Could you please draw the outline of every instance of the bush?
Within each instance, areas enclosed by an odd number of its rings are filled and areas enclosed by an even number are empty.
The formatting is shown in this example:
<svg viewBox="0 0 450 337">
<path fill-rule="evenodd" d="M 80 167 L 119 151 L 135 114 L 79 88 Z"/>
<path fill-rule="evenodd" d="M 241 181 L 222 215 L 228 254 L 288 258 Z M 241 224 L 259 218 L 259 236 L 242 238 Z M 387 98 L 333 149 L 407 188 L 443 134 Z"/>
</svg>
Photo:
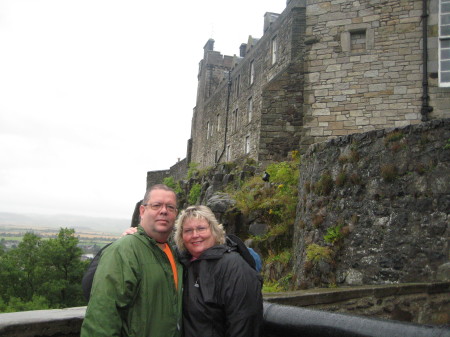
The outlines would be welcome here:
<svg viewBox="0 0 450 337">
<path fill-rule="evenodd" d="M 201 184 L 197 183 L 195 183 L 189 192 L 188 199 L 189 204 L 192 205 L 198 203 L 201 191 Z"/>
<path fill-rule="evenodd" d="M 343 238 L 344 235 L 343 234 L 342 230 L 343 224 L 341 224 L 339 225 L 330 227 L 327 229 L 327 233 L 324 237 L 325 242 L 329 243 L 334 244 Z"/>
<path fill-rule="evenodd" d="M 319 181 L 315 184 L 314 189 L 316 194 L 321 195 L 329 195 L 333 187 L 333 180 L 330 174 L 331 173 L 326 172 L 320 177 Z"/>
<path fill-rule="evenodd" d="M 164 184 L 173 189 L 177 194 L 182 192 L 181 188 L 179 184 L 179 182 L 175 182 L 174 178 L 170 176 L 163 179 L 163 184 Z"/>
<path fill-rule="evenodd" d="M 316 264 L 321 261 L 325 261 L 330 262 L 331 260 L 331 251 L 329 247 L 325 247 L 315 244 L 309 244 L 306 249 L 307 261 L 314 263 L 312 264 Z"/>
</svg>

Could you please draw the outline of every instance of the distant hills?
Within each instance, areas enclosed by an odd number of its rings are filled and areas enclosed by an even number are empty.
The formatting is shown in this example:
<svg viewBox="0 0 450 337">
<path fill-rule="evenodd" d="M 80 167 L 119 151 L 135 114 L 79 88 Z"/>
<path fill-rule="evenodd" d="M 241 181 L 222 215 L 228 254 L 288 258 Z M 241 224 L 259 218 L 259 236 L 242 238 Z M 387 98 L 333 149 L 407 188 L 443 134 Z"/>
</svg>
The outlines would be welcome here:
<svg viewBox="0 0 450 337">
<path fill-rule="evenodd" d="M 4 212 L 0 212 L 0 231 L 7 226 L 37 228 L 73 228 L 76 232 L 81 231 L 90 231 L 99 233 L 120 234 L 131 225 L 131 219 L 121 219 L 83 216 L 62 214 L 54 215 L 30 214 L 21 214 Z"/>
</svg>

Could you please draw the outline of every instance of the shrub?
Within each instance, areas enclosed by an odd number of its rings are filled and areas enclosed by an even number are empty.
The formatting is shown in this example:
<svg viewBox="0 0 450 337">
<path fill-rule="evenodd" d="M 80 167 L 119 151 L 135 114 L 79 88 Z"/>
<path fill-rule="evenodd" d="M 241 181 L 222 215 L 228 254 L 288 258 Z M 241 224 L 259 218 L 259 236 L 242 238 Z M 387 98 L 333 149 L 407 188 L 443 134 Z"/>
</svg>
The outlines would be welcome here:
<svg viewBox="0 0 450 337">
<path fill-rule="evenodd" d="M 317 228 L 318 227 L 324 222 L 324 218 L 323 215 L 319 214 L 315 214 L 312 219 L 312 222 L 313 226 Z"/>
<path fill-rule="evenodd" d="M 334 245 L 337 242 L 342 239 L 344 235 L 342 231 L 343 224 L 341 224 L 339 225 L 330 227 L 327 229 L 327 233 L 324 237 L 325 242 L 330 243 Z"/>
<path fill-rule="evenodd" d="M 442 148 L 445 150 L 446 150 L 450 149 L 450 139 L 448 139 L 446 145 Z"/>
<path fill-rule="evenodd" d="M 397 177 L 398 171 L 396 166 L 392 164 L 386 164 L 381 167 L 381 175 L 383 179 L 387 182 L 393 182 Z"/>
<path fill-rule="evenodd" d="M 192 205 L 196 204 L 197 203 L 200 196 L 201 190 L 201 184 L 197 183 L 195 183 L 192 187 L 189 192 L 188 199 L 189 204 Z"/>
<path fill-rule="evenodd" d="M 189 166 L 187 174 L 187 179 L 189 179 L 195 177 L 198 173 L 198 168 L 199 164 L 194 162 L 190 162 L 192 163 L 189 163 Z"/>
<path fill-rule="evenodd" d="M 396 142 L 400 140 L 404 137 L 404 134 L 402 132 L 398 131 L 395 131 L 387 135 L 386 136 L 384 142 L 386 146 L 389 143 Z"/>
<path fill-rule="evenodd" d="M 277 292 L 282 292 L 283 290 L 283 289 L 278 282 L 275 282 L 265 281 L 263 285 L 262 292 L 266 293 Z"/>
<path fill-rule="evenodd" d="M 163 184 L 164 184 L 173 189 L 177 194 L 182 192 L 182 190 L 179 184 L 179 182 L 175 182 L 174 178 L 170 176 L 163 179 Z"/>
<path fill-rule="evenodd" d="M 291 161 L 289 162 L 276 162 L 269 165 L 266 170 L 270 175 L 270 184 L 266 184 L 259 176 L 255 176 L 248 179 L 243 182 L 238 189 L 231 189 L 228 191 L 236 202 L 236 207 L 246 216 L 256 211 L 260 216 L 262 221 L 269 225 L 270 230 L 272 234 L 285 232 L 288 225 L 294 224 L 297 203 L 299 170 L 297 161 Z"/>
<path fill-rule="evenodd" d="M 340 187 L 344 186 L 347 180 L 347 176 L 346 172 L 342 170 L 343 171 L 340 171 L 336 178 L 335 184 Z"/>
<path fill-rule="evenodd" d="M 327 171 L 326 173 L 322 174 L 322 175 L 319 180 L 315 185 L 315 193 L 319 195 L 329 195 L 333 187 L 333 180 L 331 176 Z"/>
<path fill-rule="evenodd" d="M 362 181 L 361 182 L 361 177 L 356 173 L 354 173 L 350 175 L 350 180 L 353 185 L 360 185 Z"/>
<path fill-rule="evenodd" d="M 321 261 L 325 261 L 330 262 L 331 260 L 331 251 L 329 247 L 325 247 L 315 244 L 309 244 L 306 249 L 307 261 L 314 263 L 312 264 L 316 264 Z"/>
<path fill-rule="evenodd" d="M 292 254 L 290 250 L 285 250 L 276 255 L 268 255 L 270 256 L 266 259 L 266 263 L 276 262 L 280 262 L 282 264 L 286 266 L 291 260 Z"/>
</svg>

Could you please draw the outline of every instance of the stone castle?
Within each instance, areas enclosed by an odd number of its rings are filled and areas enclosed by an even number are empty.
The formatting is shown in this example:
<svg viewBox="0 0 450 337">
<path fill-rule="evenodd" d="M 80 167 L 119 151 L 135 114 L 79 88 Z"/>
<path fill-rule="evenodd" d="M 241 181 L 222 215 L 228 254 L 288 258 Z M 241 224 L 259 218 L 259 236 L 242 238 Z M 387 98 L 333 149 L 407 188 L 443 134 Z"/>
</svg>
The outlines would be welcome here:
<svg viewBox="0 0 450 337">
<path fill-rule="evenodd" d="M 148 183 L 160 181 L 168 175 L 180 180 L 185 175 L 189 163 L 197 163 L 199 168 L 211 167 L 218 163 L 251 158 L 260 163 L 285 159 L 290 151 L 299 150 L 303 153 L 309 146 L 335 137 L 381 129 L 395 128 L 450 116 L 450 10 L 446 1 L 440 0 L 362 0 L 356 1 L 330 0 L 288 0 L 285 9 L 281 14 L 265 13 L 263 36 L 259 39 L 249 36 L 248 41 L 240 45 L 239 56 L 225 56 L 214 50 L 214 40 L 208 40 L 204 47 L 204 56 L 199 65 L 197 99 L 192 118 L 191 137 L 188 141 L 186 158 L 164 171 L 148 172 Z"/>
</svg>

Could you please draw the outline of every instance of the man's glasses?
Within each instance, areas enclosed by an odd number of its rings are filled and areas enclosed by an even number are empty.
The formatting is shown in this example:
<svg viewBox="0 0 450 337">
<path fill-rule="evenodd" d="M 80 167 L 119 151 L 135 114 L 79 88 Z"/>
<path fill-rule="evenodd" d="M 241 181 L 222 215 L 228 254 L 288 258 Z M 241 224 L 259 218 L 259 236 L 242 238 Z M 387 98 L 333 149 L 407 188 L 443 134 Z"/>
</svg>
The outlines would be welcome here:
<svg viewBox="0 0 450 337">
<path fill-rule="evenodd" d="M 160 210 L 164 205 L 169 213 L 176 213 L 177 211 L 177 210 L 176 206 L 168 204 L 158 203 L 149 203 L 147 204 L 142 204 L 142 206 L 149 206 L 152 210 L 156 211 Z"/>
<path fill-rule="evenodd" d="M 199 234 L 205 233 L 209 228 L 210 227 L 206 227 L 200 226 L 196 228 L 193 228 L 183 229 L 183 235 L 191 236 L 192 235 L 196 232 Z"/>
</svg>

